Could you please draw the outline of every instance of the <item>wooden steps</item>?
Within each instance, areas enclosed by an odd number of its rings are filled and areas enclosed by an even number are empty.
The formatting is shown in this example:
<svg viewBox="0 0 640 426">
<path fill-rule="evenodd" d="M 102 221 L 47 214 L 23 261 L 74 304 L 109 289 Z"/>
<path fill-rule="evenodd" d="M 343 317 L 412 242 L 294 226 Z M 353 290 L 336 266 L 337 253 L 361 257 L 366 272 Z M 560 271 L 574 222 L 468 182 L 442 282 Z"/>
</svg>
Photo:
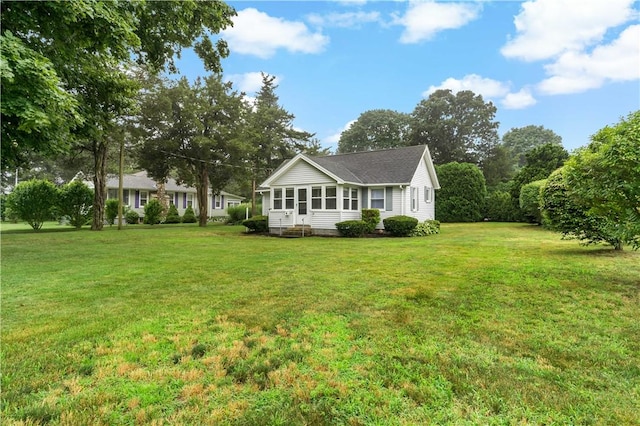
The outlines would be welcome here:
<svg viewBox="0 0 640 426">
<path fill-rule="evenodd" d="M 282 237 L 289 238 L 294 238 L 307 237 L 312 235 L 312 228 L 308 225 L 296 225 L 286 229 L 282 231 Z"/>
</svg>

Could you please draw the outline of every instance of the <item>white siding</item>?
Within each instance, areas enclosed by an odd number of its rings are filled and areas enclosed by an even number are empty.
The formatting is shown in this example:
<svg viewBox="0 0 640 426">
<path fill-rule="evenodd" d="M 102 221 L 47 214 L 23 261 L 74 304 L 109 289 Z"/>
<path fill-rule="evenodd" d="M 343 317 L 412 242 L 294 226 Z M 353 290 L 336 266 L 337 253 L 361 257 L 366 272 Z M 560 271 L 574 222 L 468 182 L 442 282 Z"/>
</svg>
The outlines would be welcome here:
<svg viewBox="0 0 640 426">
<path fill-rule="evenodd" d="M 270 202 L 270 192 L 265 190 L 262 194 L 262 213 L 260 214 L 265 215 L 265 216 L 269 214 Z"/>
<path fill-rule="evenodd" d="M 404 214 L 417 218 L 421 222 L 426 220 L 435 218 L 435 192 L 433 189 L 433 184 L 430 177 L 425 160 L 422 158 L 414 175 L 411 182 L 411 187 L 416 187 L 417 191 L 418 207 L 417 211 L 411 211 L 411 191 L 408 186 L 405 190 L 405 208 L 407 213 Z M 430 202 L 425 201 L 425 186 L 431 188 L 431 198 Z"/>
<path fill-rule="evenodd" d="M 331 178 L 310 165 L 304 161 L 299 161 L 281 177 L 276 181 L 271 183 L 271 186 L 282 186 L 286 185 L 295 186 L 314 184 L 323 184 L 336 183 Z"/>
</svg>

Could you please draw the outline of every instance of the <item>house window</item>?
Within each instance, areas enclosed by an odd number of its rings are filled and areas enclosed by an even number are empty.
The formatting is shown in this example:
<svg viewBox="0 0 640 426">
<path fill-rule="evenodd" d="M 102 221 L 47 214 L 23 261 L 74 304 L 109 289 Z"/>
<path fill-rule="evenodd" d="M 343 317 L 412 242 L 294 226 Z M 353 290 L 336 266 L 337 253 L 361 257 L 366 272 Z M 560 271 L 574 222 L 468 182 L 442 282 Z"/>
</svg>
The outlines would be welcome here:
<svg viewBox="0 0 640 426">
<path fill-rule="evenodd" d="M 312 209 L 318 209 L 316 210 L 322 209 L 322 187 L 312 187 Z"/>
<path fill-rule="evenodd" d="M 146 205 L 148 201 L 148 191 L 140 191 L 140 206 L 142 207 Z"/>
<path fill-rule="evenodd" d="M 358 190 L 354 188 L 345 187 L 343 190 L 343 210 L 358 210 Z"/>
<path fill-rule="evenodd" d="M 295 194 L 294 188 L 286 188 L 285 191 L 285 208 L 288 209 L 293 209 L 294 207 L 294 192 Z"/>
<path fill-rule="evenodd" d="M 216 209 L 220 209 L 221 207 L 221 196 L 217 195 L 219 196 L 214 196 L 215 203 L 214 208 Z"/>
<path fill-rule="evenodd" d="M 343 189 L 343 210 L 349 210 L 350 208 L 350 188 L 346 187 L 344 188 Z"/>
<path fill-rule="evenodd" d="M 108 189 L 107 196 L 108 199 L 116 199 L 118 198 L 117 193 L 117 189 Z"/>
<path fill-rule="evenodd" d="M 278 188 L 273 190 L 273 208 L 276 210 L 281 210 L 283 205 L 282 202 L 283 202 L 282 197 L 282 189 Z"/>
<path fill-rule="evenodd" d="M 325 208 L 329 210 L 333 210 L 337 209 L 337 189 L 334 185 L 333 187 L 326 187 L 325 190 Z"/>
<path fill-rule="evenodd" d="M 227 206 L 228 207 L 232 207 L 239 206 L 240 204 L 240 202 L 236 200 L 232 201 L 228 201 Z"/>
<path fill-rule="evenodd" d="M 187 207 L 192 207 L 193 209 L 194 199 L 194 194 L 192 193 L 188 193 L 187 196 Z"/>
<path fill-rule="evenodd" d="M 125 206 L 129 206 L 129 190 L 127 189 L 123 189 L 123 205 Z"/>
<path fill-rule="evenodd" d="M 425 203 L 430 203 L 432 200 L 431 195 L 432 197 L 432 188 L 427 186 L 425 186 L 424 189 L 424 199 Z"/>
<path fill-rule="evenodd" d="M 384 209 L 385 205 L 385 192 L 384 188 L 373 188 L 375 189 L 371 189 L 371 208 L 374 209 Z"/>
<path fill-rule="evenodd" d="M 419 203 L 418 196 L 419 192 L 417 187 L 411 187 L 411 210 L 414 211 L 418 211 L 419 207 L 418 201 Z"/>
</svg>

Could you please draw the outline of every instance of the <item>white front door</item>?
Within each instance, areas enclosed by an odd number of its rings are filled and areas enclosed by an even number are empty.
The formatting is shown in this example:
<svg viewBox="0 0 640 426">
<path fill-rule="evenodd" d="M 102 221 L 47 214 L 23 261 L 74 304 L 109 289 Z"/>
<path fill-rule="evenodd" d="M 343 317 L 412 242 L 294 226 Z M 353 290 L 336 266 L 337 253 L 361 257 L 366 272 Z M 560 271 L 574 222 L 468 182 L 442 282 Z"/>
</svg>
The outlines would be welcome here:
<svg viewBox="0 0 640 426">
<path fill-rule="evenodd" d="M 297 192 L 296 194 L 297 198 L 297 202 L 295 224 L 300 225 L 304 224 L 306 225 L 310 225 L 310 217 L 308 214 L 309 202 L 309 198 L 310 192 L 308 188 L 304 187 L 305 188 L 297 188 Z"/>
</svg>

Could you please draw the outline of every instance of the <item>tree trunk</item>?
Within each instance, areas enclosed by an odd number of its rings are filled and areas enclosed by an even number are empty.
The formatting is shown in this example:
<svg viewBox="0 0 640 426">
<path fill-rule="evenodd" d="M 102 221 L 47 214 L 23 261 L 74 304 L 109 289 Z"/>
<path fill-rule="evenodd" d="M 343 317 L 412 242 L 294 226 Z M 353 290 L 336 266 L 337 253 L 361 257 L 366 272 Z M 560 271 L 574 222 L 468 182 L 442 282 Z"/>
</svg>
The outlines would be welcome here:
<svg viewBox="0 0 640 426">
<path fill-rule="evenodd" d="M 106 185 L 107 145 L 104 141 L 93 143 L 94 167 L 94 179 L 93 177 L 94 187 L 93 217 L 91 229 L 94 230 L 102 230 L 104 223 L 104 209 L 107 192 Z"/>
<path fill-rule="evenodd" d="M 208 220 L 208 185 L 209 181 L 208 170 L 203 166 L 198 172 L 198 182 L 196 183 L 197 197 L 199 209 L 199 227 L 206 227 Z"/>
</svg>

